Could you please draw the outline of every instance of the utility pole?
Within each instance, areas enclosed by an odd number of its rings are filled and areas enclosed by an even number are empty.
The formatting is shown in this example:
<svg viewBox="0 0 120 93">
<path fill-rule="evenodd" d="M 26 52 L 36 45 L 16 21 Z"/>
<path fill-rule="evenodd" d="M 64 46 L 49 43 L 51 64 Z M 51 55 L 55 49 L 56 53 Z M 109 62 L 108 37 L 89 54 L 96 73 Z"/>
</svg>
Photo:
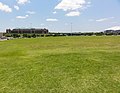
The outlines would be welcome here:
<svg viewBox="0 0 120 93">
<path fill-rule="evenodd" d="M 71 22 L 71 37 L 72 35 L 72 31 L 73 27 L 72 26 L 73 24 Z"/>
<path fill-rule="evenodd" d="M 30 32 L 32 35 L 32 23 L 30 23 Z"/>
</svg>

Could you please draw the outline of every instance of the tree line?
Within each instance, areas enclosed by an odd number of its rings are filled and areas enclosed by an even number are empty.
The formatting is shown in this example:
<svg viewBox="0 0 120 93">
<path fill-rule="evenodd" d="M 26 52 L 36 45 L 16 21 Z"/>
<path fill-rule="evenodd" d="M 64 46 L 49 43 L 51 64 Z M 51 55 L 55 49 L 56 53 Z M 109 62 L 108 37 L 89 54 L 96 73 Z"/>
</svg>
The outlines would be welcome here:
<svg viewBox="0 0 120 93">
<path fill-rule="evenodd" d="M 23 34 L 11 33 L 13 34 L 9 33 L 7 33 L 3 36 L 9 37 L 18 38 L 30 38 L 43 37 L 51 37 L 64 36 L 100 36 L 107 35 L 105 36 L 114 35 L 120 35 L 120 33 L 112 33 L 98 32 L 85 32 L 83 33 L 79 32 L 77 33 L 55 33 L 41 34 Z"/>
</svg>

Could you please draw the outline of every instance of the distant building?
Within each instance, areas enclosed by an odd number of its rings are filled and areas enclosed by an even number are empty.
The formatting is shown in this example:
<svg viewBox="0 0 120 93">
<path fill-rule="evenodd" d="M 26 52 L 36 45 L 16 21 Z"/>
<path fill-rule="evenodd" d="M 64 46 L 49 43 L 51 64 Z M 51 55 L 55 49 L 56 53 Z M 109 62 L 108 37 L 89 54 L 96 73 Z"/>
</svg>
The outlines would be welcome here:
<svg viewBox="0 0 120 93">
<path fill-rule="evenodd" d="M 120 30 L 108 30 L 104 31 L 105 34 L 109 34 L 120 35 Z"/>
<path fill-rule="evenodd" d="M 29 29 L 23 29 L 19 28 L 17 29 L 11 29 L 13 30 L 9 29 L 6 29 L 6 33 L 16 34 L 14 33 L 19 34 L 47 34 L 49 32 L 48 29 L 43 28 L 45 29 L 37 29 L 33 28 Z"/>
</svg>

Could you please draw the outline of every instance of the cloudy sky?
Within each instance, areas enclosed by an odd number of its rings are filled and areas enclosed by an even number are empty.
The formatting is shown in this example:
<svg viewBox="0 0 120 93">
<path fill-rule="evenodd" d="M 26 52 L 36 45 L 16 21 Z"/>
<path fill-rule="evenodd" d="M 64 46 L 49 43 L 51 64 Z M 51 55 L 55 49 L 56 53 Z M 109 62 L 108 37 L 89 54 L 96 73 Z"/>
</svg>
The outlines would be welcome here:
<svg viewBox="0 0 120 93">
<path fill-rule="evenodd" d="M 95 31 L 102 31 L 106 29 L 120 29 L 120 0 L 0 0 L 0 31 L 5 31 L 6 28 L 28 28 L 32 27 L 41 28 L 47 28 L 52 32 L 70 32 L 71 27 L 71 23 L 72 23 L 73 29 L 74 32 L 78 32 Z"/>
</svg>

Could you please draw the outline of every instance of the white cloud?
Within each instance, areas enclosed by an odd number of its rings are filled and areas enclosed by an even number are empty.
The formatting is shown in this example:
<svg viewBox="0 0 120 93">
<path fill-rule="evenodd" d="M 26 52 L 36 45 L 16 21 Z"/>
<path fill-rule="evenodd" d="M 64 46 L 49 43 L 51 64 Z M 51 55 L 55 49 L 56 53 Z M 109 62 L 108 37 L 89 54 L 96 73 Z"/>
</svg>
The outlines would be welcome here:
<svg viewBox="0 0 120 93">
<path fill-rule="evenodd" d="M 65 11 L 72 10 L 74 10 L 82 8 L 83 6 L 86 2 L 85 0 L 63 0 L 54 8 L 57 9 L 61 9 Z"/>
<path fill-rule="evenodd" d="M 80 14 L 80 12 L 78 11 L 71 11 L 73 12 L 69 12 L 69 13 L 65 15 L 68 16 L 79 16 Z"/>
<path fill-rule="evenodd" d="M 53 14 L 56 14 L 58 12 L 54 11 Z"/>
<path fill-rule="evenodd" d="M 91 2 L 87 2 L 86 0 L 63 0 L 54 8 L 56 9 L 60 9 L 64 11 L 68 11 L 69 13 L 65 15 L 68 16 L 79 16 L 80 15 L 80 11 L 85 9 L 89 7 L 90 7 Z M 74 13 L 74 11 L 75 11 L 75 12 Z M 76 11 L 77 11 L 77 12 L 76 13 Z"/>
<path fill-rule="evenodd" d="M 15 18 L 20 19 L 25 19 L 29 17 L 29 15 L 24 15 L 26 16 L 18 16 Z"/>
<path fill-rule="evenodd" d="M 19 6 L 14 5 L 14 8 L 17 10 L 19 10 Z"/>
<path fill-rule="evenodd" d="M 31 14 L 35 14 L 35 12 L 33 11 L 27 11 L 27 13 L 33 15 Z"/>
<path fill-rule="evenodd" d="M 112 27 L 111 27 L 104 30 L 120 30 L 120 26 L 116 26 Z"/>
<path fill-rule="evenodd" d="M 20 4 L 24 4 L 30 2 L 30 0 L 17 0 L 17 3 Z"/>
<path fill-rule="evenodd" d="M 58 21 L 58 19 L 46 19 L 46 21 Z"/>
<path fill-rule="evenodd" d="M 12 10 L 9 6 L 4 4 L 0 2 L 0 10 L 8 13 L 12 12 Z"/>
<path fill-rule="evenodd" d="M 91 2 L 87 2 L 87 4 L 91 4 Z"/>
<path fill-rule="evenodd" d="M 107 18 L 98 19 L 95 21 L 100 22 L 107 21 L 114 18 L 115 17 L 111 17 Z"/>
</svg>

